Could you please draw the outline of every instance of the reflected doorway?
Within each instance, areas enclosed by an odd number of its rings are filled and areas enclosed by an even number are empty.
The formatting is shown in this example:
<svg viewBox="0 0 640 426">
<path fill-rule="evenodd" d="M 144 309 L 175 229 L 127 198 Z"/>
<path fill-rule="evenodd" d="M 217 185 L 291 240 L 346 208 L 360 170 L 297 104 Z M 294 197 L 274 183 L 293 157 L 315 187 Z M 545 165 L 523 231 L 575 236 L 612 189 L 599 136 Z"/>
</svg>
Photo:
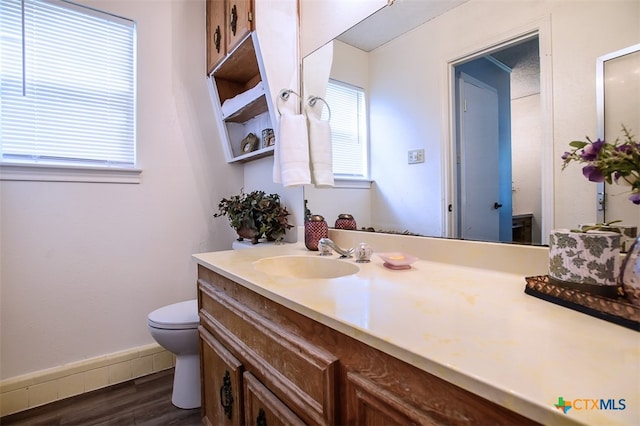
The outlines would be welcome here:
<svg viewBox="0 0 640 426">
<path fill-rule="evenodd" d="M 456 64 L 454 68 L 455 100 L 454 110 L 455 124 L 455 204 L 451 209 L 454 215 L 454 236 L 458 238 L 529 244 L 541 244 L 542 190 L 541 164 L 543 140 L 542 133 L 542 109 L 541 104 L 539 42 L 536 34 L 503 45 L 490 51 L 472 55 Z M 486 142 L 477 130 L 468 128 L 465 115 L 470 113 L 469 104 L 465 105 L 465 87 L 470 88 L 462 75 L 476 82 L 475 86 L 483 85 L 494 90 L 498 96 L 497 115 L 493 118 L 484 117 L 480 120 L 494 120 L 497 127 L 497 140 Z M 490 168 L 498 181 L 493 186 L 480 179 L 473 179 L 473 168 L 484 167 L 487 172 Z M 491 223 L 498 222 L 497 230 L 491 230 Z M 481 104 L 479 114 L 487 114 Z M 475 206 L 466 203 L 470 198 L 474 200 Z M 496 163 L 485 158 L 498 158 Z M 471 159 L 469 152 L 475 152 Z M 489 156 L 488 150 L 495 151 Z"/>
</svg>

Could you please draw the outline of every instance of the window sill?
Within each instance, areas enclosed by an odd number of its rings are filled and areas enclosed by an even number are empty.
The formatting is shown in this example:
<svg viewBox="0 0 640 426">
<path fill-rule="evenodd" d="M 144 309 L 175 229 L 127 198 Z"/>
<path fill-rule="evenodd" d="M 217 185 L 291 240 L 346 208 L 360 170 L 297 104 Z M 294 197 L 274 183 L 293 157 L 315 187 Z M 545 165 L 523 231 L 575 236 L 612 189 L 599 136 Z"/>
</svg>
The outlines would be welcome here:
<svg viewBox="0 0 640 426">
<path fill-rule="evenodd" d="M 363 178 L 352 178 L 334 177 L 334 188 L 347 188 L 366 189 L 371 189 L 372 180 Z"/>
<path fill-rule="evenodd" d="M 132 184 L 140 184 L 142 170 L 138 169 L 120 168 L 109 168 L 33 164 L 0 163 L 0 181 L 30 181 L 55 182 L 109 183 Z"/>
</svg>

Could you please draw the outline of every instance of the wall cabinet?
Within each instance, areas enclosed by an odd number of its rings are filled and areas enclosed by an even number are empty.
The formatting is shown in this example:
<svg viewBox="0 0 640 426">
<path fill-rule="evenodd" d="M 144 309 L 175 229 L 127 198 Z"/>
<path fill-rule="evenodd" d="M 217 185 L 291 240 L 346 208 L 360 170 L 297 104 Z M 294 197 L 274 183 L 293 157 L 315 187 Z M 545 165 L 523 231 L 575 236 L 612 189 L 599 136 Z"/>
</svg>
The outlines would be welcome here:
<svg viewBox="0 0 640 426">
<path fill-rule="evenodd" d="M 276 117 L 260 49 L 257 34 L 253 29 L 253 1 L 245 0 L 226 1 L 216 0 L 207 0 L 207 45 L 208 83 L 212 102 L 220 130 L 220 134 L 227 162 L 246 161 L 272 154 L 274 149 Z"/>
<path fill-rule="evenodd" d="M 206 7 L 207 58 L 207 75 L 209 75 L 225 56 L 230 52 L 254 29 L 253 22 L 253 0 L 206 0 Z"/>
<path fill-rule="evenodd" d="M 528 425 L 534 422 L 315 321 L 268 299 L 200 265 L 198 271 L 198 295 L 201 323 L 200 329 L 203 412 L 204 424 L 241 424 L 396 425 L 414 424 L 431 425 L 510 424 Z M 231 399 L 234 405 L 227 409 Z"/>
</svg>

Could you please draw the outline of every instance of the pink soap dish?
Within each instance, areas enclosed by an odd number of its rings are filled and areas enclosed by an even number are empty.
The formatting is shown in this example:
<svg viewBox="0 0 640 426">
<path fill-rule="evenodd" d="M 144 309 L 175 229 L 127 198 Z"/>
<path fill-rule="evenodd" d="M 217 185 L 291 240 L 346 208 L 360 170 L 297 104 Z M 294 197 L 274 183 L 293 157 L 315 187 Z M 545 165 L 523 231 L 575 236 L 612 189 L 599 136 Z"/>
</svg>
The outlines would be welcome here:
<svg viewBox="0 0 640 426">
<path fill-rule="evenodd" d="M 384 262 L 383 266 L 387 267 L 387 268 L 396 270 L 409 269 L 411 268 L 411 264 L 417 261 L 418 258 L 399 252 L 392 252 L 388 253 L 376 253 Z"/>
</svg>

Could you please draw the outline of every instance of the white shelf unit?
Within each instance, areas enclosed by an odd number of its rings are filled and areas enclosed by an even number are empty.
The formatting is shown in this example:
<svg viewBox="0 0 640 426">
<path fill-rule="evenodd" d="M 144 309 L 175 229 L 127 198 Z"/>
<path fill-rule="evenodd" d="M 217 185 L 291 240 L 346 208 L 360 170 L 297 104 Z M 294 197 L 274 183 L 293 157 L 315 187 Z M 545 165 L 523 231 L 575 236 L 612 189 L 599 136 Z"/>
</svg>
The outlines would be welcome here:
<svg viewBox="0 0 640 426">
<path fill-rule="evenodd" d="M 273 101 L 271 97 L 265 70 L 260 51 L 256 32 L 251 32 L 246 37 L 213 71 L 208 78 L 208 84 L 213 105 L 219 124 L 220 134 L 227 162 L 239 162 L 252 160 L 273 154 L 274 145 L 266 146 L 266 141 L 263 137 L 263 130 L 272 129 L 275 141 L 277 123 Z M 243 150 L 243 140 L 251 133 L 255 134 L 258 139 L 255 150 L 247 152 Z"/>
</svg>

